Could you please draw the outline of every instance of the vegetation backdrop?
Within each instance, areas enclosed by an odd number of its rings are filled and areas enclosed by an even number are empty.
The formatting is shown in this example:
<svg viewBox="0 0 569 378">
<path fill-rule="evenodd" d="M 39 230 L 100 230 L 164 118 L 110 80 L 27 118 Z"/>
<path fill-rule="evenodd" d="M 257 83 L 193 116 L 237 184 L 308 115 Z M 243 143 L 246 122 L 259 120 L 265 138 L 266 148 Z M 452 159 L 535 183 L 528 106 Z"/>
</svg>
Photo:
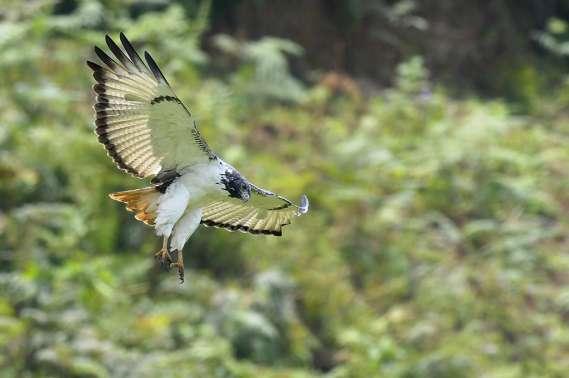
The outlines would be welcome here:
<svg viewBox="0 0 569 378">
<path fill-rule="evenodd" d="M 391 0 L 278 1 L 52 0 L 3 0 L 0 12 L 0 377 L 315 377 L 564 377 L 569 369 L 569 30 L 567 1 L 493 1 L 482 7 L 479 2 Z M 211 146 L 256 183 L 295 198 L 306 191 L 311 201 L 311 212 L 286 229 L 282 238 L 257 237 L 201 227 L 186 247 L 186 284 L 157 267 L 152 257 L 161 241 L 106 194 L 146 185 L 117 171 L 93 133 L 92 79 L 84 61 L 94 58 L 92 45 L 103 45 L 105 32 L 116 37 L 123 30 L 136 46 L 151 51 L 178 94 L 192 110 Z"/>
</svg>

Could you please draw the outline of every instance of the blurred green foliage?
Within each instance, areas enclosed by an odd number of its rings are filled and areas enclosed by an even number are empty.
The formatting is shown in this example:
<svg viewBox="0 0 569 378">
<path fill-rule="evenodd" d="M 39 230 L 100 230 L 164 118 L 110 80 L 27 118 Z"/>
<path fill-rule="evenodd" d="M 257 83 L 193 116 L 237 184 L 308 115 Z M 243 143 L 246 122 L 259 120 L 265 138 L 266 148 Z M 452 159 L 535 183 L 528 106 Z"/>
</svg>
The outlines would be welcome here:
<svg viewBox="0 0 569 378">
<path fill-rule="evenodd" d="M 291 41 L 268 37 L 252 42 L 225 35 L 215 37 L 216 61 L 200 46 L 201 37 L 207 29 L 211 3 L 197 2 L 153 8 L 153 2 L 135 2 L 141 9 L 134 18 L 119 2 L 85 0 L 63 13 L 60 8 L 71 2 L 7 1 L 0 26 L 0 377 L 70 376 L 75 377 L 342 377 L 563 377 L 569 370 L 569 117 L 569 85 L 561 82 L 545 94 L 540 92 L 536 71 L 513 72 L 508 83 L 519 83 L 525 98 L 514 104 L 504 99 L 457 98 L 433 81 L 422 57 L 416 56 L 399 63 L 392 88 L 363 95 L 352 86 L 334 85 L 334 81 L 303 83 L 291 76 L 287 58 L 302 53 L 302 48 Z M 103 44 L 104 31 L 124 31 L 135 44 L 152 52 L 175 89 L 192 110 L 211 146 L 257 184 L 293 197 L 306 192 L 311 199 L 312 211 L 287 228 L 283 238 L 258 237 L 200 228 L 185 250 L 190 268 L 184 285 L 155 266 L 152 255 L 160 243 L 151 231 L 106 197 L 109 192 L 139 187 L 144 184 L 117 171 L 93 135 L 91 80 L 84 61 L 93 58 L 92 44 Z M 385 18 L 408 17 L 412 1 L 400 1 Z M 549 33 L 566 33 L 566 22 L 553 20 Z M 545 33 L 538 36 L 562 55 L 565 41 L 553 46 Z"/>
</svg>

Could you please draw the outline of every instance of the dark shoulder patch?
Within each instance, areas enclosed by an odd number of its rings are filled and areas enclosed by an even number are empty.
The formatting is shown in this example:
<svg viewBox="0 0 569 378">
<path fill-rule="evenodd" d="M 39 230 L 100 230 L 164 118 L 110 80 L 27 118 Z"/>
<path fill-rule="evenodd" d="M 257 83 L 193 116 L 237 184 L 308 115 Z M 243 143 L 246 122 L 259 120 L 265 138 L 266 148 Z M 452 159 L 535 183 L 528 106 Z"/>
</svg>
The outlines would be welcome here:
<svg viewBox="0 0 569 378">
<path fill-rule="evenodd" d="M 160 192 L 165 193 L 167 188 L 181 175 L 173 169 L 171 170 L 164 170 L 158 173 L 151 181 L 151 183 L 155 184 L 155 188 Z"/>
</svg>

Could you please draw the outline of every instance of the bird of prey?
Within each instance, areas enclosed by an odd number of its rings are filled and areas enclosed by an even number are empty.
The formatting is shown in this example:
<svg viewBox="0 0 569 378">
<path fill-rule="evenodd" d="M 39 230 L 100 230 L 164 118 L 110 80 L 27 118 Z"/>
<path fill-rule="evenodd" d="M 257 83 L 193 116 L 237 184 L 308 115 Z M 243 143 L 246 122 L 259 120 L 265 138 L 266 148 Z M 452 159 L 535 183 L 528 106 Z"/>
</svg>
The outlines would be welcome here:
<svg viewBox="0 0 569 378">
<path fill-rule="evenodd" d="M 151 178 L 151 186 L 109 194 L 111 198 L 125 204 L 128 210 L 134 212 L 136 219 L 154 227 L 157 235 L 163 237 L 162 249 L 154 255 L 165 267 L 176 267 L 181 283 L 184 278 L 184 266 L 182 252 L 184 245 L 200 224 L 254 234 L 282 235 L 282 227 L 291 223 L 292 218 L 307 213 L 309 205 L 306 195 L 302 195 L 298 204 L 270 191 L 261 188 L 248 181 L 241 173 L 211 150 L 201 134 L 189 110 L 176 95 L 156 63 L 148 52 L 144 53 L 145 61 L 139 56 L 125 35 L 120 33 L 121 49 L 107 34 L 106 42 L 114 58 L 95 46 L 95 52 L 102 64 L 87 61 L 97 83 L 93 87 L 96 97 L 94 108 L 96 115 L 96 134 L 109 155 L 120 169 L 139 178 Z"/>
</svg>

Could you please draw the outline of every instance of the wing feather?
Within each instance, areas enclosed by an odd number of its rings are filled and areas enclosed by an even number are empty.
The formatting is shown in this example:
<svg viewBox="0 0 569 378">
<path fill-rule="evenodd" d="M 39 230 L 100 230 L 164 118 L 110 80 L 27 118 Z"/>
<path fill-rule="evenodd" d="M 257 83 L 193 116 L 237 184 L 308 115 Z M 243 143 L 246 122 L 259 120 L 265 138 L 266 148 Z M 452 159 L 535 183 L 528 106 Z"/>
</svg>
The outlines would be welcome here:
<svg viewBox="0 0 569 378">
<path fill-rule="evenodd" d="M 122 48 L 107 35 L 105 39 L 112 56 L 95 46 L 95 53 L 103 65 L 87 61 L 88 66 L 93 70 L 93 76 L 97 82 L 92 88 L 97 96 L 95 107 L 96 121 L 96 132 L 100 140 L 119 168 L 141 178 L 154 176 L 163 171 L 176 170 L 190 165 L 206 161 L 215 157 L 200 133 L 189 111 L 174 93 L 155 61 L 149 53 L 145 52 L 145 62 L 139 55 L 122 32 L 120 38 Z"/>
<path fill-rule="evenodd" d="M 284 197 L 257 187 L 253 186 L 250 200 L 247 202 L 232 198 L 227 198 L 226 200 L 213 202 L 202 209 L 202 218 L 201 223 L 207 226 L 222 228 L 231 231 L 237 231 L 246 232 L 254 234 L 267 234 L 279 236 L 282 235 L 282 227 L 291 223 L 292 219 L 296 216 L 300 216 L 308 211 L 308 200 L 305 195 L 301 197 L 300 205 L 295 204 Z"/>
<path fill-rule="evenodd" d="M 114 55 L 127 70 L 130 74 L 139 70 L 130 59 L 124 53 L 118 45 L 111 39 L 109 35 L 105 35 L 105 40 L 109 48 Z"/>
<path fill-rule="evenodd" d="M 146 50 L 144 54 L 145 59 L 151 71 L 154 75 L 155 79 L 159 82 L 169 85 L 165 77 L 152 57 Z"/>
<path fill-rule="evenodd" d="M 148 68 L 143 61 L 124 34 L 120 32 L 120 40 L 132 62 L 134 63 L 141 75 L 150 75 L 151 73 Z"/>
</svg>

